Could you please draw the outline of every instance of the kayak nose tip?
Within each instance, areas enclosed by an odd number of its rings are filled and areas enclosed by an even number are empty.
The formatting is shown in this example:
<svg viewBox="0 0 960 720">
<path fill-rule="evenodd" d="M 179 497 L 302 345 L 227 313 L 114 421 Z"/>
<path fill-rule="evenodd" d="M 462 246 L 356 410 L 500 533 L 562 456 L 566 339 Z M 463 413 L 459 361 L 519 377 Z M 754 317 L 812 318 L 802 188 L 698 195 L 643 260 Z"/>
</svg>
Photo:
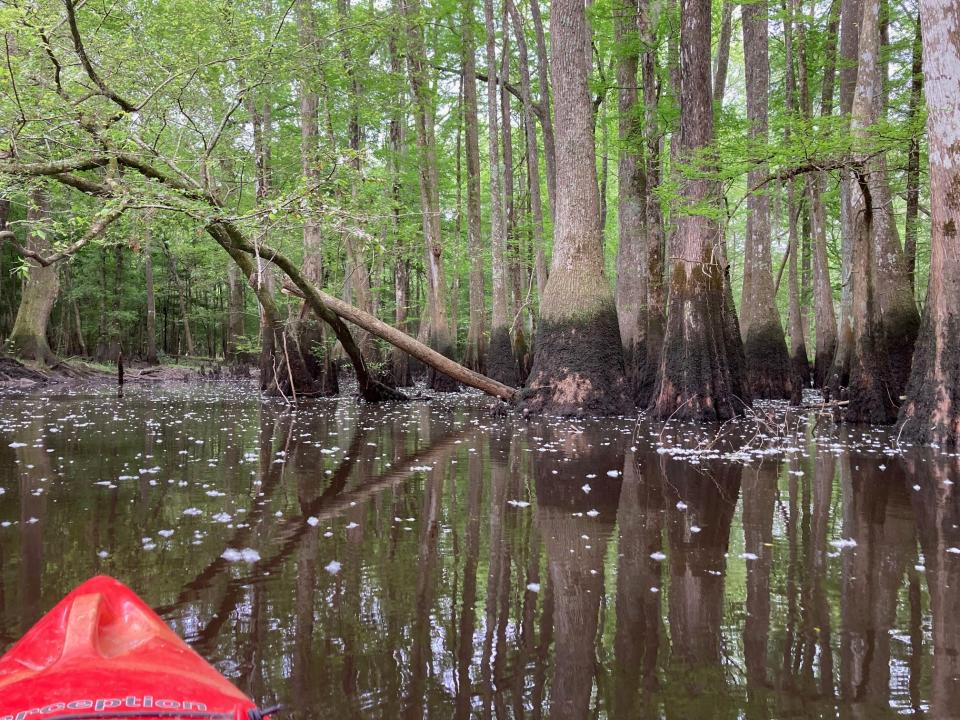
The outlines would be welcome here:
<svg viewBox="0 0 960 720">
<path fill-rule="evenodd" d="M 134 603 L 124 598 L 111 598 L 101 591 L 74 596 L 67 616 L 63 639 L 61 661 L 79 657 L 94 657 L 113 658 L 125 655 L 157 636 L 162 636 L 169 632 L 166 626 L 153 619 Z"/>
</svg>

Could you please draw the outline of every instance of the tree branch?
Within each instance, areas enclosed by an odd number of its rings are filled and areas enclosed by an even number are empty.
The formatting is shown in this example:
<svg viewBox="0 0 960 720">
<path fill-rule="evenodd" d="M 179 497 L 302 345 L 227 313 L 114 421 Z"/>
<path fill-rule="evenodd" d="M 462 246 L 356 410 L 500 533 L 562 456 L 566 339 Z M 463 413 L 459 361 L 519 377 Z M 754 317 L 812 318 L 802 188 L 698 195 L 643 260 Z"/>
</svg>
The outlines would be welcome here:
<svg viewBox="0 0 960 720">
<path fill-rule="evenodd" d="M 87 54 L 78 28 L 73 0 L 64 0 L 67 14 L 67 19 L 75 51 L 87 75 L 105 97 L 109 99 L 127 113 L 137 112 L 137 106 L 114 92 L 100 77 L 93 66 Z"/>
<path fill-rule="evenodd" d="M 116 207 L 98 218 L 83 237 L 61 250 L 49 256 L 44 256 L 39 253 L 21 245 L 16 239 L 15 234 L 8 230 L 0 231 L 0 241 L 7 241 L 22 256 L 33 260 L 43 267 L 48 267 L 64 259 L 71 257 L 86 245 L 104 233 L 108 226 L 121 216 L 129 205 L 129 201 L 125 199 Z"/>
</svg>

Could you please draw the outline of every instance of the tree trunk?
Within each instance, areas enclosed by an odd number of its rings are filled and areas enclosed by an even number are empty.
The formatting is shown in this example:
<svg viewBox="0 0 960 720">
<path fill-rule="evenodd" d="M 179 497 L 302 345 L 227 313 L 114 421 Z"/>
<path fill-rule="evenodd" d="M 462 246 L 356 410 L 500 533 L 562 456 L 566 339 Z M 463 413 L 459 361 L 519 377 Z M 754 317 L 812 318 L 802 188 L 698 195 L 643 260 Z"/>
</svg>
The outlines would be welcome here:
<svg viewBox="0 0 960 720">
<path fill-rule="evenodd" d="M 816 331 L 814 373 L 814 384 L 820 388 L 826 387 L 829 379 L 829 370 L 837 348 L 837 321 L 834 307 L 827 246 L 826 212 L 823 199 L 827 184 L 827 174 L 823 171 L 807 174 L 807 190 L 810 209 L 811 236 L 813 260 L 813 283 Z M 826 33 L 826 43 L 820 114 L 821 118 L 828 118 L 832 113 L 835 79 L 836 54 L 839 20 L 839 0 L 832 1 Z"/>
<path fill-rule="evenodd" d="M 184 338 L 186 345 L 186 354 L 192 357 L 195 353 L 189 317 L 189 312 L 185 287 L 176 269 L 176 260 L 167 247 L 169 273 L 177 293 L 179 307 L 184 333 Z"/>
<path fill-rule="evenodd" d="M 588 83 L 590 73 L 589 32 L 583 3 L 576 0 L 554 0 L 552 7 L 552 72 L 555 97 L 557 139 L 556 222 L 552 267 L 542 300 L 533 365 L 526 392 L 531 410 L 563 415 L 623 414 L 630 406 L 624 374 L 623 354 L 613 296 L 604 273 L 591 99 Z"/>
<path fill-rule="evenodd" d="M 615 293 L 618 319 L 628 378 L 633 386 L 636 367 L 634 356 L 645 339 L 646 274 L 641 271 L 641 258 L 646 256 L 645 207 L 645 179 L 643 175 L 641 110 L 637 103 L 638 63 L 639 43 L 636 38 L 639 28 L 637 3 L 632 0 L 624 0 L 614 13 L 617 48 L 622 48 L 617 66 L 618 104 L 618 244 Z"/>
<path fill-rule="evenodd" d="M 788 247 L 788 295 L 789 339 L 789 361 L 792 389 L 790 398 L 793 405 L 800 405 L 802 400 L 802 387 L 808 385 L 810 374 L 809 364 L 804 334 L 799 273 L 800 235 L 798 228 L 798 204 L 795 180 L 791 179 L 787 183 Z"/>
<path fill-rule="evenodd" d="M 852 277 L 853 283 L 853 343 L 848 394 L 849 403 L 845 416 L 848 422 L 884 424 L 893 422 L 896 417 L 897 397 L 890 364 L 893 358 L 889 355 L 883 323 L 882 307 L 877 290 L 881 261 L 876 255 L 881 245 L 875 240 L 877 232 L 889 232 L 885 216 L 889 212 L 879 205 L 885 183 L 885 162 L 879 157 L 860 160 L 853 173 L 855 183 L 850 190 L 851 201 L 850 208 L 856 233 L 853 255 Z M 851 130 L 856 141 L 868 141 L 869 127 L 878 119 L 881 96 L 877 55 L 879 51 L 878 0 L 864 0 L 859 49 L 860 60 L 856 90 L 851 113 Z"/>
<path fill-rule="evenodd" d="M 793 389 L 785 339 L 776 304 L 771 265 L 771 238 L 769 196 L 763 190 L 749 194 L 747 199 L 748 211 L 744 256 L 744 270 L 741 309 L 741 324 L 748 382 L 753 397 L 761 399 L 785 399 L 790 397 Z M 770 70 L 768 48 L 768 10 L 766 2 L 742 5 L 742 16 L 747 109 L 751 140 L 761 147 L 766 145 L 768 138 L 768 99 Z M 768 172 L 766 164 L 758 164 L 748 174 L 748 187 L 760 186 Z"/>
<path fill-rule="evenodd" d="M 148 215 L 145 220 L 143 250 L 144 274 L 146 298 L 146 348 L 145 361 L 155 365 L 158 361 L 156 339 L 156 309 L 152 257 L 152 232 L 149 224 L 153 218 Z"/>
<path fill-rule="evenodd" d="M 908 146 L 906 176 L 906 199 L 904 237 L 904 261 L 909 277 L 911 292 L 915 297 L 918 223 L 920 187 L 920 147 L 921 137 L 917 127 L 915 129 Z M 911 86 L 909 105 L 909 121 L 916 124 L 920 114 L 923 90 L 922 39 L 921 19 L 917 17 L 915 35 L 912 49 Z"/>
<path fill-rule="evenodd" d="M 284 286 L 284 290 L 299 297 L 305 297 L 316 312 L 323 308 L 383 339 L 419 360 L 436 372 L 446 374 L 456 381 L 481 390 L 486 393 L 506 401 L 512 401 L 519 391 L 469 369 L 444 356 L 403 332 L 383 322 L 369 314 L 319 290 L 312 288 L 313 298 L 305 294 L 302 286 L 294 278 L 295 288 L 288 284 Z"/>
<path fill-rule="evenodd" d="M 391 227 L 394 243 L 394 295 L 396 328 L 404 332 L 409 332 L 407 316 L 410 292 L 410 263 L 407 245 L 401 231 L 401 212 L 402 208 L 401 185 L 402 156 L 405 144 L 405 123 L 402 108 L 405 104 L 406 94 L 402 89 L 398 89 L 389 127 L 391 194 L 392 202 Z M 389 377 L 395 387 L 408 387 L 414 383 L 408 354 L 394 347 L 389 358 Z M 398 49 L 399 31 L 395 29 L 390 35 L 388 44 L 391 72 L 398 77 L 402 74 L 402 60 Z M 481 264 L 480 258 L 471 258 L 471 264 Z"/>
<path fill-rule="evenodd" d="M 522 385 L 529 371 L 529 351 L 523 325 L 524 303 L 524 281 L 522 241 L 518 228 L 515 195 L 516 166 L 514 162 L 511 104 L 511 95 L 505 86 L 509 83 L 510 51 L 508 14 L 504 3 L 502 30 L 503 43 L 501 56 L 500 89 L 500 105 L 502 125 L 505 215 L 506 221 L 506 251 L 505 266 L 509 275 L 508 317 L 512 352 L 517 374 L 517 386 Z"/>
<path fill-rule="evenodd" d="M 535 31 L 538 63 L 539 101 L 541 114 L 548 195 L 551 217 L 554 223 L 556 222 L 556 180 L 557 174 L 555 140 L 555 135 L 552 116 L 550 89 L 549 83 L 551 75 L 540 8 L 539 0 L 533 0 L 531 4 L 531 13 Z"/>
<path fill-rule="evenodd" d="M 955 449 L 960 446 L 960 296 L 960 257 L 957 253 L 957 234 L 960 227 L 960 136 L 957 129 L 955 100 L 960 96 L 960 21 L 952 0 L 921 0 L 920 9 L 922 23 L 924 80 L 928 111 L 927 123 L 930 163 L 931 245 L 930 273 L 922 328 L 907 390 L 907 400 L 901 412 L 902 436 L 917 443 L 935 443 Z"/>
<path fill-rule="evenodd" d="M 741 413 L 748 400 L 739 390 L 748 391 L 737 356 L 743 350 L 726 326 L 729 310 L 725 308 L 725 257 L 719 242 L 719 229 L 715 220 L 705 214 L 681 213 L 670 244 L 671 257 L 669 308 L 659 378 L 653 399 L 653 415 L 660 419 L 724 420 Z M 697 150 L 709 144 L 713 136 L 712 90 L 710 82 L 710 60 L 711 20 L 709 0 L 681 0 L 680 63 L 680 127 L 679 152 L 682 160 L 689 161 Z M 715 201 L 715 184 L 705 178 L 692 178 L 685 182 L 681 191 L 682 200 L 688 207 Z"/>
<path fill-rule="evenodd" d="M 658 99 L 656 30 L 659 18 L 654 12 L 657 5 L 642 5 L 640 12 L 640 33 L 644 51 L 642 57 L 642 76 L 645 112 L 645 173 L 646 181 L 644 205 L 646 237 L 645 254 L 641 258 L 641 272 L 645 272 L 647 291 L 645 311 L 638 319 L 646 322 L 643 345 L 634 353 L 634 397 L 639 407 L 648 407 L 654 391 L 661 361 L 661 350 L 665 331 L 664 244 L 665 233 L 658 189 L 661 176 L 661 132 Z"/>
<path fill-rule="evenodd" d="M 419 158 L 419 181 L 427 266 L 429 330 L 430 346 L 451 358 L 455 348 L 455 336 L 447 310 L 447 291 L 443 265 L 443 250 L 440 227 L 439 180 L 435 131 L 435 109 L 427 71 L 427 59 L 424 47 L 420 0 L 399 0 L 406 24 L 408 38 L 406 55 L 411 87 L 414 98 L 414 112 Z M 458 385 L 453 379 L 431 369 L 428 373 L 428 385 L 433 389 L 443 391 L 455 391 Z"/>
<path fill-rule="evenodd" d="M 282 396 L 296 402 L 300 396 L 326 394 L 330 389 L 316 381 L 307 367 L 300 344 L 295 336 L 289 333 L 274 299 L 275 285 L 271 258 L 260 253 L 257 247 L 269 241 L 270 219 L 265 213 L 259 225 L 253 258 L 228 248 L 256 295 L 260 306 L 260 329 L 261 349 L 259 363 L 261 392 Z M 260 106 L 256 96 L 248 96 L 247 107 L 252 126 L 256 189 L 255 205 L 261 209 L 268 203 L 272 180 L 272 111 L 270 99 L 264 99 Z"/>
<path fill-rule="evenodd" d="M 851 272 L 852 254 L 855 232 L 850 208 L 853 177 L 848 169 L 843 169 L 841 173 L 840 194 L 841 236 L 841 299 L 837 349 L 829 374 L 830 385 L 834 387 L 846 386 L 849 381 L 850 364 L 853 345 L 852 313 L 853 287 Z M 862 0 L 841 0 L 840 32 L 839 91 L 840 114 L 847 115 L 851 113 L 858 69 L 858 52 L 862 11 Z"/>
<path fill-rule="evenodd" d="M 544 245 L 545 239 L 540 177 L 539 149 L 533 110 L 533 104 L 529 66 L 528 50 L 521 17 L 513 0 L 506 0 L 507 10 L 511 17 L 518 46 L 518 61 L 521 78 L 521 92 L 523 99 L 523 111 L 526 145 L 527 172 L 530 201 L 538 297 L 542 297 L 548 277 Z"/>
<path fill-rule="evenodd" d="M 243 280 L 238 266 L 231 262 L 228 269 L 228 294 L 227 327 L 226 358 L 229 362 L 236 364 L 243 364 L 249 360 L 238 350 L 238 345 L 245 334 L 245 324 L 244 320 L 245 308 Z"/>
<path fill-rule="evenodd" d="M 713 100 L 717 113 L 722 108 L 725 91 L 732 32 L 732 18 L 734 3 L 730 0 L 724 0 L 721 13 L 720 33 L 717 44 L 717 51 L 715 65 L 713 91 Z M 769 60 L 765 53 L 766 75 L 769 76 Z M 745 57 L 745 65 L 749 76 L 750 70 L 749 61 Z M 747 20 L 743 18 L 744 26 Z"/>
<path fill-rule="evenodd" d="M 798 267 L 802 250 L 799 230 L 799 204 L 796 191 L 796 179 L 787 179 L 787 210 L 789 245 L 788 291 L 790 344 L 789 359 L 792 382 L 791 402 L 798 406 L 802 400 L 802 387 L 809 383 L 810 373 L 803 322 L 802 300 Z M 789 112 L 796 113 L 798 109 L 797 99 L 797 85 L 794 61 L 793 30 L 793 17 L 796 11 L 794 0 L 783 0 L 784 22 L 784 38 L 786 73 L 785 79 L 787 108 Z M 784 130 L 785 144 L 789 143 L 790 134 L 788 125 Z"/>
<path fill-rule="evenodd" d="M 8 342 L 12 354 L 21 359 L 51 365 L 58 362 L 48 344 L 47 331 L 50 315 L 59 293 L 59 271 L 56 266 L 42 267 L 31 260 L 23 283 L 20 303 Z M 30 195 L 30 203 L 27 213 L 28 222 L 38 227 L 39 232 L 30 232 L 26 246 L 33 251 L 50 250 L 51 244 L 47 238 L 51 230 L 49 226 L 50 217 L 49 197 L 42 189 L 34 189 Z"/>
<path fill-rule="evenodd" d="M 888 177 L 885 154 L 879 154 L 870 159 L 866 176 L 871 196 L 871 241 L 874 245 L 872 266 L 876 268 L 875 288 L 878 303 L 880 330 L 885 338 L 892 381 L 890 388 L 895 404 L 904 391 L 909 375 L 920 319 L 911 289 L 910 280 L 899 239 Z M 885 117 L 883 75 L 881 63 L 881 40 L 879 0 L 864 0 L 859 48 L 860 60 L 852 117 L 852 129 L 855 135 L 880 122 Z M 854 214 L 854 222 L 861 222 L 866 216 Z M 852 191 L 856 196 L 856 186 Z"/>
<path fill-rule="evenodd" d="M 478 372 L 485 372 L 486 346 L 486 330 L 482 242 L 480 167 L 476 78 L 476 47 L 474 33 L 474 4 L 472 0 L 465 0 L 461 24 L 463 31 L 462 52 L 464 116 L 467 175 L 467 246 L 470 264 L 469 285 L 470 320 L 464 359 L 464 365 Z"/>
<path fill-rule="evenodd" d="M 492 319 L 486 366 L 489 376 L 508 385 L 515 386 L 519 381 L 519 372 L 513 354 L 509 333 L 506 256 L 506 236 L 507 232 L 504 202 L 504 171 L 500 161 L 497 83 L 498 70 L 496 59 L 495 34 L 492 0 L 484 0 L 484 11 L 486 35 L 488 156 L 489 160 L 492 276 Z"/>
<path fill-rule="evenodd" d="M 316 184 L 320 181 L 316 157 L 319 133 L 318 122 L 319 95 L 313 88 L 312 70 L 318 51 L 312 0 L 297 0 L 297 15 L 298 41 L 300 50 L 304 55 L 299 86 L 300 101 L 301 170 L 308 185 Z M 327 339 L 324 325 L 314 314 L 302 313 L 295 327 L 297 344 L 309 375 L 323 394 L 332 396 L 339 393 L 339 384 L 336 366 L 333 362 L 330 344 Z M 323 286 L 322 243 L 320 223 L 309 200 L 305 198 L 301 204 L 304 215 L 303 238 L 304 256 L 302 268 L 305 276 L 316 285 Z"/>
</svg>

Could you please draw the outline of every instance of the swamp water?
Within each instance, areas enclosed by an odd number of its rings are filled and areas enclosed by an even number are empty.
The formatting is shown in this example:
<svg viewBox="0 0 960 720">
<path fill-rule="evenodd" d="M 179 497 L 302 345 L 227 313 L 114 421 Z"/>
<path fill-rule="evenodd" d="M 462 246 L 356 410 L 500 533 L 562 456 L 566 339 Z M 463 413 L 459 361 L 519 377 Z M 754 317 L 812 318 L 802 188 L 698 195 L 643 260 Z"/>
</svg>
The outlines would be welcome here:
<svg viewBox="0 0 960 720">
<path fill-rule="evenodd" d="M 683 718 L 960 717 L 960 488 L 960 459 L 901 449 L 886 431 L 841 431 L 816 418 L 775 415 L 783 434 L 766 424 L 747 452 L 730 452 L 752 439 L 753 428 L 714 442 L 693 427 L 664 431 L 628 420 L 582 422 L 491 417 L 484 397 L 457 395 L 426 402 L 370 407 L 349 400 L 309 402 L 293 412 L 241 386 L 131 387 L 120 401 L 105 387 L 57 389 L 0 396 L 0 649 L 5 649 L 77 583 L 100 572 L 129 583 L 187 642 L 263 706 L 283 702 L 288 718 Z M 671 448 L 698 446 L 699 453 L 657 452 L 658 441 Z"/>
</svg>

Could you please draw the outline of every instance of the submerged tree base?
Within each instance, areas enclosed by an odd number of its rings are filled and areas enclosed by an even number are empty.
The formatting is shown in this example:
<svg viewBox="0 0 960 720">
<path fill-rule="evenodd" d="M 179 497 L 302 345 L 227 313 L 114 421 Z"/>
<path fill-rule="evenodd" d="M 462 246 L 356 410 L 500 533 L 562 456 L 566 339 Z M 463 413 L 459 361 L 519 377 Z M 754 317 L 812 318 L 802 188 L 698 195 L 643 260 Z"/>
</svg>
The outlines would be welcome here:
<svg viewBox="0 0 960 720">
<path fill-rule="evenodd" d="M 504 384 L 513 387 L 520 386 L 519 370 L 512 346 L 508 329 L 505 325 L 492 330 L 486 358 L 487 376 Z"/>
<path fill-rule="evenodd" d="M 772 322 L 759 327 L 749 327 L 744 339 L 744 352 L 746 360 L 747 379 L 753 398 L 760 399 L 789 399 L 793 393 L 795 384 L 788 355 L 783 331 L 778 322 Z"/>
<path fill-rule="evenodd" d="M 907 400 L 900 412 L 901 439 L 920 444 L 936 444 L 953 449 L 960 448 L 960 319 L 953 317 L 943 321 L 943 329 L 934 330 L 930 318 L 925 316 L 923 331 L 917 344 L 910 381 L 907 387 Z"/>
<path fill-rule="evenodd" d="M 440 392 L 457 392 L 462 388 L 457 380 L 432 366 L 428 366 L 427 373 L 427 386 L 431 389 Z M 454 355 L 454 351 L 453 346 L 448 346 L 436 348 L 444 357 L 452 359 Z"/>
<path fill-rule="evenodd" d="M 919 317 L 914 307 L 897 308 L 883 315 L 882 323 L 892 383 L 892 389 L 896 397 L 900 396 L 905 390 L 911 376 L 911 370 L 920 324 Z"/>
<path fill-rule="evenodd" d="M 888 425 L 893 423 L 897 416 L 897 402 L 891 386 L 891 376 L 881 328 L 878 324 L 873 324 L 864 329 L 862 336 L 858 340 L 851 360 L 850 377 L 850 384 L 847 390 L 848 404 L 844 417 L 847 422 L 854 423 Z"/>
<path fill-rule="evenodd" d="M 712 422 L 724 421 L 743 414 L 750 401 L 743 361 L 743 351 L 732 310 L 726 308 L 723 276 L 707 264 L 696 264 L 690 270 L 678 262 L 673 271 L 670 308 L 663 347 L 660 378 L 652 400 L 652 410 L 654 418 Z"/>
<path fill-rule="evenodd" d="M 536 343 L 537 350 L 527 386 L 523 393 L 523 404 L 529 411 L 565 416 L 603 416 L 624 414 L 633 409 L 625 376 L 617 315 L 613 304 L 608 304 L 592 315 L 574 317 L 564 321 L 542 320 L 538 328 Z"/>
</svg>

